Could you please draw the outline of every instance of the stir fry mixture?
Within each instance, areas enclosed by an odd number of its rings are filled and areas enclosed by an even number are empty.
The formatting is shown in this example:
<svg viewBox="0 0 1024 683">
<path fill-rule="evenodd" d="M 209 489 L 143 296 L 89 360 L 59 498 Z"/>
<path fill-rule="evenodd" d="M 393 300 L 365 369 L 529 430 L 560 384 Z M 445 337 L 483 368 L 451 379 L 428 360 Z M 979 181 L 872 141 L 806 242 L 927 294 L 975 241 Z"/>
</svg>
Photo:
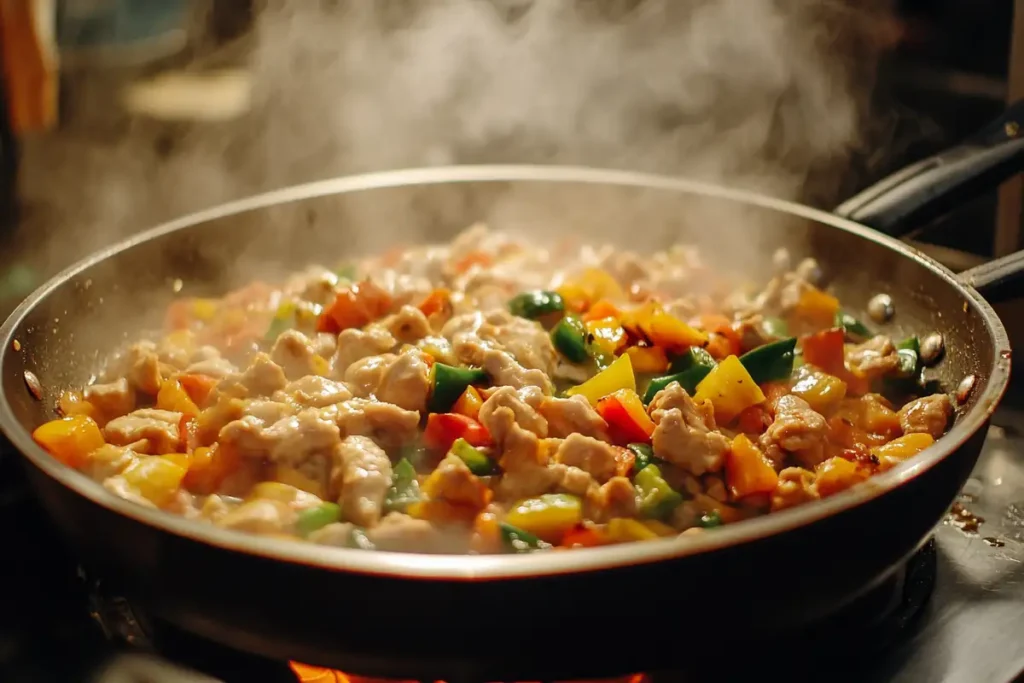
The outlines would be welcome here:
<svg viewBox="0 0 1024 683">
<path fill-rule="evenodd" d="M 33 437 L 54 456 L 129 501 L 231 529 L 335 546 L 416 552 L 495 553 L 585 547 L 697 533 L 831 496 L 916 454 L 944 434 L 953 412 L 952 400 L 922 382 L 922 367 L 938 354 L 923 354 L 918 338 L 895 340 L 874 333 L 817 284 L 818 266 L 810 258 L 792 267 L 785 251 L 775 254 L 776 275 L 765 285 L 734 288 L 701 263 L 694 249 L 679 247 L 644 257 L 618 249 L 564 245 L 546 249 L 477 225 L 444 246 L 399 249 L 333 270 L 315 266 L 276 286 L 257 281 L 220 299 L 177 299 L 169 308 L 161 338 L 136 342 L 110 362 L 104 376 L 59 398 L 60 418 L 39 427 Z"/>
</svg>

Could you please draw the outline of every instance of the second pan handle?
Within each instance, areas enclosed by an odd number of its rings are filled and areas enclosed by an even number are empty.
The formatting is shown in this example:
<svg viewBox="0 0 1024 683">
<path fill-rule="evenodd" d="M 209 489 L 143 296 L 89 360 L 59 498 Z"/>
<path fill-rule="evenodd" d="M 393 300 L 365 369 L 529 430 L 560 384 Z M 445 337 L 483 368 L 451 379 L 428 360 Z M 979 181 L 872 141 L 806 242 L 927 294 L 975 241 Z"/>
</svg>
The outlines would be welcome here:
<svg viewBox="0 0 1024 683">
<path fill-rule="evenodd" d="M 1003 115 L 958 145 L 903 169 L 857 194 L 834 209 L 834 213 L 893 236 L 901 236 L 985 191 L 996 187 L 1005 180 L 1024 170 L 1024 101 L 1019 101 L 1008 108 Z"/>
</svg>

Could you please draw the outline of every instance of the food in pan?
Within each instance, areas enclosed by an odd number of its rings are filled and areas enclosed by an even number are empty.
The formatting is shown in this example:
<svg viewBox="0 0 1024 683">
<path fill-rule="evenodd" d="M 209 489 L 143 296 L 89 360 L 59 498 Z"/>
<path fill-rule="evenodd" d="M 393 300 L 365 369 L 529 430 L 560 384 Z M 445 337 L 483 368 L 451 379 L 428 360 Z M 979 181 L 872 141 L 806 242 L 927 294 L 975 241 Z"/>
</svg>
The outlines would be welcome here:
<svg viewBox="0 0 1024 683">
<path fill-rule="evenodd" d="M 645 257 L 613 248 L 543 247 L 474 225 L 445 246 L 398 249 L 338 269 L 310 268 L 277 286 L 256 281 L 219 299 L 180 298 L 170 305 L 163 334 L 131 344 L 90 386 L 65 392 L 58 401 L 61 417 L 36 428 L 34 439 L 54 456 L 125 499 L 221 527 L 335 546 L 417 552 L 496 553 L 584 547 L 699 533 L 836 494 L 919 453 L 944 434 L 954 412 L 951 399 L 922 380 L 922 367 L 941 353 L 941 339 L 891 339 L 850 314 L 820 283 L 813 259 L 791 266 L 784 250 L 774 256 L 775 275 L 760 289 L 735 285 L 700 262 L 696 249 L 677 247 Z"/>
</svg>

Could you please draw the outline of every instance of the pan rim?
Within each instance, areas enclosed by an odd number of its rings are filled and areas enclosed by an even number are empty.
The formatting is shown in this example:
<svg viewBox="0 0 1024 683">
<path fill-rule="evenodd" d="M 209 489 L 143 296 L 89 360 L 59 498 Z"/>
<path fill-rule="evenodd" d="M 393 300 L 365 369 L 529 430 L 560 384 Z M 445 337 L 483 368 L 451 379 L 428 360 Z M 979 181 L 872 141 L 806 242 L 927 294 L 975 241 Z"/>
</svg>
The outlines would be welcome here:
<svg viewBox="0 0 1024 683">
<path fill-rule="evenodd" d="M 28 313 L 66 280 L 114 255 L 185 227 L 267 207 L 330 195 L 407 186 L 478 182 L 511 182 L 602 184 L 712 197 L 802 217 L 841 230 L 886 247 L 918 263 L 960 291 L 971 308 L 983 318 L 993 342 L 994 358 L 983 393 L 975 404 L 937 443 L 899 465 L 839 494 L 801 506 L 722 527 L 713 533 L 621 545 L 576 550 L 570 553 L 541 553 L 519 556 L 497 555 L 436 555 L 326 547 L 232 531 L 144 507 L 114 495 L 92 479 L 56 460 L 34 442 L 29 431 L 16 419 L 5 392 L 0 392 L 0 429 L 24 457 L 47 476 L 101 507 L 166 533 L 225 550 L 327 570 L 405 579 L 469 581 L 519 579 L 606 570 L 708 553 L 790 531 L 860 505 L 893 490 L 930 469 L 962 445 L 987 423 L 1006 389 L 1010 375 L 1009 342 L 1004 326 L 982 295 L 936 261 L 900 241 L 833 214 L 801 204 L 701 181 L 632 171 L 576 166 L 511 165 L 469 165 L 402 169 L 338 177 L 269 191 L 177 218 L 99 250 L 58 273 L 26 298 L 0 327 L 0 361 L 11 352 L 15 334 Z"/>
</svg>

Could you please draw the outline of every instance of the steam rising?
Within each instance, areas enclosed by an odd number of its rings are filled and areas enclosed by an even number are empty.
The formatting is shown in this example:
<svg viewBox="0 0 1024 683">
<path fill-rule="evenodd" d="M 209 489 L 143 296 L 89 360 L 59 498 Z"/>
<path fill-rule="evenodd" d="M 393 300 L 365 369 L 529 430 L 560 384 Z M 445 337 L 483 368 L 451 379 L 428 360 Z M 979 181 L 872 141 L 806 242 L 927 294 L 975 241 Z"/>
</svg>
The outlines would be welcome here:
<svg viewBox="0 0 1024 683">
<path fill-rule="evenodd" d="M 109 106 L 109 97 L 81 84 L 67 108 L 73 124 L 53 139 L 33 141 L 26 150 L 24 189 L 31 203 L 47 203 L 47 220 L 61 227 L 42 246 L 47 267 L 54 269 L 131 232 L 190 211 L 278 187 L 355 172 L 414 166 L 471 163 L 563 163 L 646 170 L 732 184 L 784 197 L 826 203 L 835 201 L 851 156 L 858 153 L 865 109 L 878 48 L 869 37 L 883 2 L 776 0 L 345 0 L 319 3 L 270 0 L 260 14 L 250 64 L 256 80 L 255 111 L 237 122 L 188 126 L 136 120 L 102 131 L 73 122 Z"/>
</svg>

